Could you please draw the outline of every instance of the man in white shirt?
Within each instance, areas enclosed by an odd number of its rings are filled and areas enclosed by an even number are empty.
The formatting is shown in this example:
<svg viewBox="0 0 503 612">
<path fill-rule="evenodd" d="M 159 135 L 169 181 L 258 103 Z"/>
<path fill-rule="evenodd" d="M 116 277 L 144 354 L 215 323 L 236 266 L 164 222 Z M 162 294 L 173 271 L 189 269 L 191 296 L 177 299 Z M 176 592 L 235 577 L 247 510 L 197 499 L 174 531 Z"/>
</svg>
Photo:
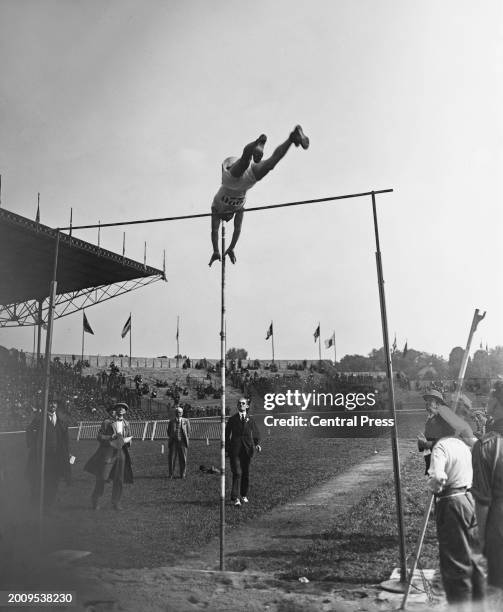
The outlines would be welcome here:
<svg viewBox="0 0 503 612">
<path fill-rule="evenodd" d="M 448 604 L 457 604 L 457 611 L 465 606 L 470 610 L 471 602 L 483 600 L 485 590 L 484 577 L 480 562 L 480 555 L 476 551 L 478 544 L 476 526 L 475 505 L 470 490 L 473 475 L 471 453 L 469 445 L 470 441 L 455 437 L 444 437 L 434 444 L 432 451 L 428 485 L 435 495 L 435 514 L 439 546 L 440 570 Z"/>
</svg>

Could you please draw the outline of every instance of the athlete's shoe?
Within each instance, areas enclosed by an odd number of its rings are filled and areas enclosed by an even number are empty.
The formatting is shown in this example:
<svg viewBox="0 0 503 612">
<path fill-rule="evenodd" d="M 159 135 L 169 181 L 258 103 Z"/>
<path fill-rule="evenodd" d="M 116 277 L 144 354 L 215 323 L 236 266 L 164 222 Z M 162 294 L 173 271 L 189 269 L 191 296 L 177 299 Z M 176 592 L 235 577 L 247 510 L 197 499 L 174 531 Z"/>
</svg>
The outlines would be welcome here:
<svg viewBox="0 0 503 612">
<path fill-rule="evenodd" d="M 236 257 L 233 250 L 227 250 L 225 254 L 229 257 L 229 258 L 233 265 L 234 264 L 236 263 Z"/>
<path fill-rule="evenodd" d="M 233 501 L 233 505 L 236 507 L 237 507 L 241 506 L 241 502 L 240 499 L 237 499 Z"/>
<path fill-rule="evenodd" d="M 310 143 L 308 137 L 304 133 L 301 126 L 297 125 L 291 133 L 290 138 L 291 142 L 297 147 L 301 145 L 303 149 L 308 149 Z"/>
<path fill-rule="evenodd" d="M 247 497 L 245 496 L 244 496 L 241 498 L 243 503 L 248 503 L 249 501 Z"/>
<path fill-rule="evenodd" d="M 212 264 L 216 261 L 221 261 L 221 257 L 219 252 L 214 252 L 212 255 L 212 256 L 208 265 L 211 267 Z"/>
<path fill-rule="evenodd" d="M 255 142 L 255 146 L 253 152 L 253 161 L 256 163 L 260 162 L 262 159 L 264 151 L 264 146 L 267 140 L 267 136 L 263 133 Z"/>
</svg>

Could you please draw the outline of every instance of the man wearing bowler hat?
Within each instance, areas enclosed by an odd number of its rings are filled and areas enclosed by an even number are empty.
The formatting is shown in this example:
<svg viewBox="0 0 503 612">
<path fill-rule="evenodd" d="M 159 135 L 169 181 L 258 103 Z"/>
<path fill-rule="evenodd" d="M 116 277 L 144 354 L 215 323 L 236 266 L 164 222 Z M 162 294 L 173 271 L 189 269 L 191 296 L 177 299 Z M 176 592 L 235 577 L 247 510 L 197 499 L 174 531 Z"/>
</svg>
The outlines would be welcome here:
<svg viewBox="0 0 503 612">
<path fill-rule="evenodd" d="M 124 483 L 129 484 L 133 482 L 132 466 L 129 451 L 132 438 L 129 423 L 124 419 L 124 415 L 128 409 L 127 403 L 117 403 L 106 409 L 110 416 L 104 420 L 97 435 L 99 446 L 97 450 L 85 465 L 84 470 L 94 475 L 96 480 L 91 499 L 93 509 L 97 510 L 99 506 L 99 501 L 103 494 L 106 482 L 112 482 L 112 507 L 117 511 L 122 509 L 120 503 Z"/>
<path fill-rule="evenodd" d="M 183 407 L 177 406 L 175 410 L 175 418 L 170 420 L 168 426 L 168 453 L 169 475 L 170 479 L 174 478 L 174 470 L 177 457 L 178 458 L 180 478 L 184 479 L 186 476 L 186 469 L 188 448 L 190 435 L 190 423 L 189 419 L 183 417 Z"/>
</svg>

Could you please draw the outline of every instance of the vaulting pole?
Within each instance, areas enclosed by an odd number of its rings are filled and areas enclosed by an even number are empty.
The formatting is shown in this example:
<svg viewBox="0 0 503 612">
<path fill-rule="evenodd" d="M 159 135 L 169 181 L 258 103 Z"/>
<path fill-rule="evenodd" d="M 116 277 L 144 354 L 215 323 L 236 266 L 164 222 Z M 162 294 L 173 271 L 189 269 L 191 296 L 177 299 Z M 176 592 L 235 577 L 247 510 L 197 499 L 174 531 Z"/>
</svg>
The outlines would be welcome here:
<svg viewBox="0 0 503 612">
<path fill-rule="evenodd" d="M 386 361 L 386 368 L 388 381 L 389 401 L 389 405 L 394 424 L 391 430 L 392 451 L 394 474 L 396 503 L 399 535 L 400 565 L 400 582 L 405 584 L 407 578 L 406 573 L 406 555 L 401 487 L 400 469 L 395 404 L 392 364 L 391 360 L 385 298 L 383 273 L 379 239 L 378 223 L 377 218 L 375 193 L 371 192 L 374 223 L 376 247 L 376 261 L 378 281 L 383 339 L 383 344 Z"/>
<path fill-rule="evenodd" d="M 52 340 L 54 313 L 54 305 L 57 287 L 57 273 L 60 233 L 57 229 L 52 281 L 50 287 L 47 327 L 45 357 L 45 372 L 44 383 L 43 408 L 41 416 L 42 438 L 41 447 L 40 480 L 39 519 L 39 531 L 40 541 L 42 541 L 42 531 L 44 500 L 45 474 L 46 454 L 47 418 L 50 382 L 50 369 Z"/>
<path fill-rule="evenodd" d="M 428 498 L 425 511 L 423 516 L 423 520 L 420 531 L 420 535 L 416 545 L 416 548 L 414 554 L 412 566 L 410 570 L 405 592 L 399 610 L 406 610 L 407 602 L 410 593 L 415 572 L 418 566 L 420 555 L 428 525 L 429 518 L 432 510 L 434 498 L 433 493 L 430 492 Z"/>
<path fill-rule="evenodd" d="M 221 365 L 221 383 L 222 391 L 221 414 L 221 463 L 220 492 L 220 571 L 224 571 L 225 566 L 224 562 L 225 546 L 225 427 L 226 405 L 226 361 L 225 348 L 226 342 L 225 293 L 225 263 L 226 259 L 225 252 L 225 222 L 222 220 L 221 254 L 222 252 L 221 269 L 221 329 L 220 333 Z"/>
</svg>

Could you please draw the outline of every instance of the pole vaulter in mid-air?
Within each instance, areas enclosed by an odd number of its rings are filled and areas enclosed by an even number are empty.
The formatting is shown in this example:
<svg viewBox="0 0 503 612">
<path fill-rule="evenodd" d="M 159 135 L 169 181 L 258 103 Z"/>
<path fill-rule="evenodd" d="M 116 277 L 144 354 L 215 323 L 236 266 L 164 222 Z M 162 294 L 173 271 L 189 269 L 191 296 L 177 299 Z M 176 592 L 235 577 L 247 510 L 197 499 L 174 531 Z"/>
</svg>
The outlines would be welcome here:
<svg viewBox="0 0 503 612">
<path fill-rule="evenodd" d="M 267 136 L 263 134 L 245 146 L 240 158 L 232 157 L 226 158 L 222 164 L 222 184 L 214 198 L 211 209 L 211 236 L 213 252 L 208 266 L 212 266 L 213 262 L 221 260 L 218 241 L 218 234 L 221 221 L 230 221 L 234 216 L 234 228 L 231 242 L 224 255 L 228 255 L 233 265 L 236 261 L 234 249 L 240 236 L 243 218 L 243 209 L 245 204 L 247 191 L 257 182 L 263 179 L 287 153 L 291 145 L 300 146 L 304 149 L 309 148 L 309 139 L 304 133 L 300 125 L 297 125 L 286 140 L 276 148 L 269 158 L 262 160 Z"/>
</svg>

